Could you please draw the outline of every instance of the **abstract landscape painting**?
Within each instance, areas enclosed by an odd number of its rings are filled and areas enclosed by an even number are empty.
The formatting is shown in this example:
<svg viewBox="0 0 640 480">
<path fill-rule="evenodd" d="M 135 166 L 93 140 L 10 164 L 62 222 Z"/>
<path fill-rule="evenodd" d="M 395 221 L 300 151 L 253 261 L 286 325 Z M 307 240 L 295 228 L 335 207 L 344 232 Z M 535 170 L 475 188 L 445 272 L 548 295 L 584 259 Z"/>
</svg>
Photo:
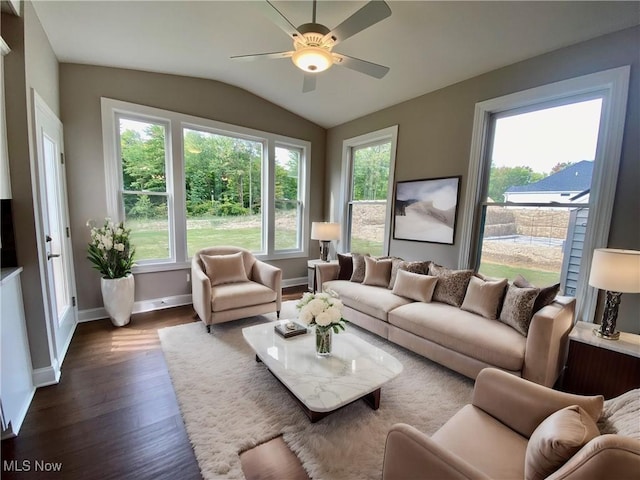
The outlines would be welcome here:
<svg viewBox="0 0 640 480">
<path fill-rule="evenodd" d="M 461 176 L 397 182 L 395 194 L 394 213 L 394 239 L 450 244 L 454 244 L 456 219 Z"/>
</svg>

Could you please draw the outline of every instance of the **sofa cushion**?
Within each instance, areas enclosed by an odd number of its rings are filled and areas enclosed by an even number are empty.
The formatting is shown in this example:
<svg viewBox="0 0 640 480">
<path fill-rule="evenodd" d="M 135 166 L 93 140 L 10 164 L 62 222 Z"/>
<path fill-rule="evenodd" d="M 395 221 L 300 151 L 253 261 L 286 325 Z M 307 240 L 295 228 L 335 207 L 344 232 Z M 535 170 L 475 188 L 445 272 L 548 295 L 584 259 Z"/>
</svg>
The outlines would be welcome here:
<svg viewBox="0 0 640 480">
<path fill-rule="evenodd" d="M 504 299 L 502 308 L 499 319 L 502 322 L 510 326 L 523 335 L 527 336 L 533 312 L 533 306 L 539 291 L 537 288 L 520 288 L 514 285 L 509 285 Z"/>
<path fill-rule="evenodd" d="M 342 280 L 350 280 L 353 272 L 353 259 L 351 255 L 347 254 L 343 254 L 337 253 L 337 257 L 339 266 L 338 276 L 337 279 Z"/>
<path fill-rule="evenodd" d="M 352 275 L 350 279 L 351 282 L 362 283 L 364 279 L 366 266 L 365 267 L 364 257 L 369 256 L 368 252 L 367 254 L 351 253 L 352 258 L 353 268 Z"/>
<path fill-rule="evenodd" d="M 276 292 L 265 286 L 256 282 L 250 281 L 245 282 L 223 284 L 211 288 L 211 303 L 212 311 L 216 312 L 263 304 L 276 301 Z"/>
<path fill-rule="evenodd" d="M 344 305 L 386 322 L 387 318 L 388 312 L 400 306 L 410 303 L 411 300 L 394 294 L 385 287 L 378 287 L 365 285 L 348 281 L 337 280 L 333 280 L 324 283 L 322 288 L 326 291 L 332 291 L 338 294 Z"/>
<path fill-rule="evenodd" d="M 379 260 L 371 257 L 364 257 L 365 265 L 365 275 L 362 283 L 366 285 L 388 287 L 390 279 L 392 263 L 392 259 L 383 259 Z"/>
<path fill-rule="evenodd" d="M 431 263 L 429 270 L 430 275 L 437 276 L 438 280 L 433 297 L 433 301 L 440 302 L 459 307 L 462 305 L 467 288 L 469 282 L 474 273 L 472 270 L 453 270 Z"/>
<path fill-rule="evenodd" d="M 397 276 L 397 273 L 402 265 L 405 263 L 403 259 L 398 257 L 390 257 L 392 262 L 392 265 L 390 279 L 388 287 L 391 291 L 394 287 Z"/>
<path fill-rule="evenodd" d="M 238 252 L 233 254 L 209 255 L 199 255 L 204 265 L 206 274 L 209 278 L 212 286 L 214 286 L 228 283 L 247 282 L 248 278 L 246 272 L 242 252 Z"/>
<path fill-rule="evenodd" d="M 524 475 L 524 460 L 527 444 L 527 439 L 475 406 L 468 404 L 456 413 L 436 432 L 432 435 L 432 439 L 441 447 L 454 454 L 485 474 L 487 478 L 498 479 L 522 479 Z"/>
<path fill-rule="evenodd" d="M 577 405 L 573 405 L 560 410 L 547 417 L 533 432 L 527 445 L 525 461 L 525 480 L 542 480 L 548 477 L 570 459 L 574 454 L 591 440 L 600 435 L 595 422 L 584 409 Z"/>
<path fill-rule="evenodd" d="M 412 273 L 401 269 L 398 273 L 396 282 L 393 289 L 393 293 L 419 302 L 431 302 L 432 297 L 437 281 L 437 277 Z"/>
<path fill-rule="evenodd" d="M 533 310 L 534 313 L 553 302 L 559 291 L 560 283 L 541 288 L 539 293 L 534 303 Z M 514 285 L 521 288 L 525 287 L 532 288 L 536 288 L 520 274 L 516 276 L 513 282 Z"/>
<path fill-rule="evenodd" d="M 388 314 L 389 323 L 418 336 L 429 340 L 449 349 L 506 370 L 515 371 L 520 371 L 523 365 L 526 339 L 512 328 L 500 322 L 484 318 L 476 314 L 461 310 L 455 307 L 441 303 L 433 302 L 429 303 L 415 302 L 396 308 Z"/>
<path fill-rule="evenodd" d="M 495 281 L 484 280 L 472 275 L 470 279 L 461 309 L 478 314 L 486 318 L 494 320 L 496 319 L 501 305 L 507 283 L 507 278 Z"/>
</svg>

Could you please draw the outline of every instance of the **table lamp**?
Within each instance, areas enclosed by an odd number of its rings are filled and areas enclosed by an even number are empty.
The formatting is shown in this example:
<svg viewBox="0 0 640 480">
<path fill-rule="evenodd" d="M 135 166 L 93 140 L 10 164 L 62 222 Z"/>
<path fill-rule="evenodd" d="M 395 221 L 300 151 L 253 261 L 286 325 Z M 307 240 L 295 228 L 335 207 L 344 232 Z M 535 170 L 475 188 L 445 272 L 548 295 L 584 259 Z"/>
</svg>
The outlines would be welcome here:
<svg viewBox="0 0 640 480">
<path fill-rule="evenodd" d="M 589 281 L 589 285 L 606 291 L 606 300 L 604 308 L 602 321 L 600 327 L 593 330 L 594 335 L 609 340 L 618 340 L 619 334 L 615 329 L 621 293 L 640 293 L 640 251 L 602 248 L 594 250 Z"/>
<path fill-rule="evenodd" d="M 329 247 L 330 240 L 336 240 L 340 239 L 340 223 L 320 222 L 313 222 L 311 230 L 311 239 L 320 241 L 320 257 L 322 261 L 328 261 Z"/>
</svg>

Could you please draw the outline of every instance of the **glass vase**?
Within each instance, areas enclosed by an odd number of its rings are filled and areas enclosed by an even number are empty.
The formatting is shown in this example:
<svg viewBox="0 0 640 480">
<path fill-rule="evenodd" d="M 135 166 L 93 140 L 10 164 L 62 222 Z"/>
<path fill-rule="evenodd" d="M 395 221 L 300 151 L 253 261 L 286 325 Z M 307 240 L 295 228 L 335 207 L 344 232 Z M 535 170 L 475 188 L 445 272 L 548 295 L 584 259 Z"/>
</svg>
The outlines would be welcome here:
<svg viewBox="0 0 640 480">
<path fill-rule="evenodd" d="M 332 345 L 332 328 L 328 327 L 316 326 L 315 334 L 316 336 L 316 354 L 322 357 L 331 355 Z"/>
</svg>

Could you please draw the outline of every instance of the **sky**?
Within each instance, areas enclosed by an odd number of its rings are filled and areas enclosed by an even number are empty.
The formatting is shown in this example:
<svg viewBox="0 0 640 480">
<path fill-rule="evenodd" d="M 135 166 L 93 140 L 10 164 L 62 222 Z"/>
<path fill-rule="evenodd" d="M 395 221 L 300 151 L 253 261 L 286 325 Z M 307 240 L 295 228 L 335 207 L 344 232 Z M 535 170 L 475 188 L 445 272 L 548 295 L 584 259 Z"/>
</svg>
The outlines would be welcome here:
<svg viewBox="0 0 640 480">
<path fill-rule="evenodd" d="M 497 119 L 494 146 L 492 154 L 492 166 L 529 166 L 536 172 L 549 173 L 554 166 L 561 162 L 578 162 L 584 160 L 594 160 L 598 134 L 602 99 L 596 99 Z"/>
</svg>

